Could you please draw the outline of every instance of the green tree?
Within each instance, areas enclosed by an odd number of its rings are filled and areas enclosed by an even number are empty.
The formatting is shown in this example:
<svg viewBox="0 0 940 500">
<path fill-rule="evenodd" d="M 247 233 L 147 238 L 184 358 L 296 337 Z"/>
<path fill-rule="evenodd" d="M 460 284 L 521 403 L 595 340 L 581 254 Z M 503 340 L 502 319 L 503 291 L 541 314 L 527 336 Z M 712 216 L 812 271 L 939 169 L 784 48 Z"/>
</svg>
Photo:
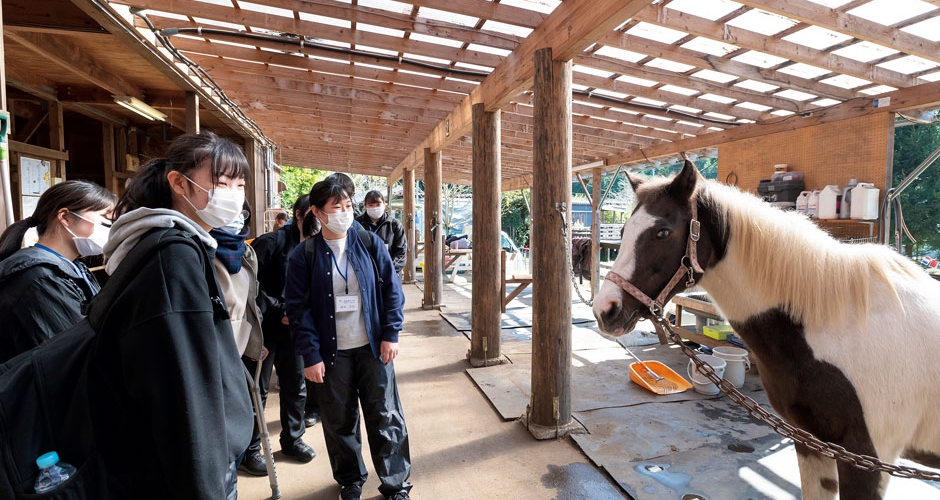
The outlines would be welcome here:
<svg viewBox="0 0 940 500">
<path fill-rule="evenodd" d="M 910 185 L 901 193 L 900 198 L 905 222 L 916 242 L 910 242 L 906 236 L 902 236 L 905 254 L 915 258 L 940 251 L 940 165 L 936 162 L 919 175 L 918 179 Z M 940 124 L 935 123 L 928 125 L 916 124 L 896 128 L 895 132 L 893 174 L 893 185 L 897 185 L 940 145 Z M 893 241 L 893 232 L 889 237 Z"/>
<path fill-rule="evenodd" d="M 503 193 L 501 199 L 501 226 L 503 231 L 507 232 L 517 245 L 522 246 L 528 245 L 529 241 L 530 225 L 529 209 L 526 200 L 529 196 L 529 189 L 522 191 L 513 191 Z"/>
<path fill-rule="evenodd" d="M 285 183 L 286 188 L 281 194 L 282 199 L 281 206 L 289 212 L 295 201 L 301 196 L 308 193 L 314 184 L 318 181 L 326 177 L 330 172 L 321 170 L 298 167 L 286 166 L 282 166 L 282 171 L 280 174 L 280 180 Z M 294 214 L 290 214 L 292 218 Z"/>
</svg>

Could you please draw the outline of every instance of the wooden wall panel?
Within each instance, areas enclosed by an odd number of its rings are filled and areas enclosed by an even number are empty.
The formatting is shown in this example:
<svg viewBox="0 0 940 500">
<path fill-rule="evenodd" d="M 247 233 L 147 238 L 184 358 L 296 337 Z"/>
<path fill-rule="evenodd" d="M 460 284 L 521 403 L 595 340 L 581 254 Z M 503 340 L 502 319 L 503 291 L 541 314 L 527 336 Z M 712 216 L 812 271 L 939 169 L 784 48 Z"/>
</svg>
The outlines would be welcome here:
<svg viewBox="0 0 940 500">
<path fill-rule="evenodd" d="M 729 174 L 736 174 L 738 187 L 756 194 L 759 180 L 771 178 L 775 164 L 786 163 L 790 169 L 804 172 L 806 190 L 821 189 L 829 183 L 844 187 L 852 177 L 862 182 L 870 182 L 880 189 L 883 196 L 893 156 L 888 145 L 893 145 L 893 113 L 879 113 L 827 124 L 727 143 L 719 146 L 718 181 L 729 182 Z"/>
<path fill-rule="evenodd" d="M 822 189 L 825 185 L 834 184 L 842 188 L 853 178 L 874 184 L 880 191 L 880 200 L 884 199 L 885 187 L 891 176 L 893 157 L 894 113 L 878 113 L 832 123 L 732 142 L 719 146 L 718 180 L 735 184 L 742 189 L 756 194 L 759 180 L 771 178 L 776 163 L 787 163 L 790 170 L 804 172 L 805 190 Z M 819 224 L 835 236 L 843 239 L 868 237 L 874 234 L 872 223 L 827 221 Z"/>
</svg>

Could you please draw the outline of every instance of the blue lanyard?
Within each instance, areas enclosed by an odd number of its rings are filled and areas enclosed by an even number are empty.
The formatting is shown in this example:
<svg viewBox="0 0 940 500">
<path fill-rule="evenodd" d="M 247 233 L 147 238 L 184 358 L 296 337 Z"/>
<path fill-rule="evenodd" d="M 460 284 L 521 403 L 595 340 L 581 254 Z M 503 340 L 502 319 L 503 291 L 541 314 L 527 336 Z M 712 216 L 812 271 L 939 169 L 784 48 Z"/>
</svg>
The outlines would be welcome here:
<svg viewBox="0 0 940 500">
<path fill-rule="evenodd" d="M 345 287 L 345 294 L 348 295 L 348 280 L 347 278 L 348 274 L 348 270 L 349 258 L 346 259 L 345 268 L 345 273 L 339 270 L 338 266 L 338 262 L 335 255 L 336 251 L 332 251 L 331 256 L 333 260 L 335 269 L 340 275 L 344 281 Z"/>
<path fill-rule="evenodd" d="M 44 245 L 37 243 L 34 246 L 49 252 L 67 262 L 71 265 L 73 269 L 87 284 L 89 289 L 93 293 L 94 289 L 83 267 L 72 261 L 70 261 L 64 256 L 52 249 Z"/>
</svg>

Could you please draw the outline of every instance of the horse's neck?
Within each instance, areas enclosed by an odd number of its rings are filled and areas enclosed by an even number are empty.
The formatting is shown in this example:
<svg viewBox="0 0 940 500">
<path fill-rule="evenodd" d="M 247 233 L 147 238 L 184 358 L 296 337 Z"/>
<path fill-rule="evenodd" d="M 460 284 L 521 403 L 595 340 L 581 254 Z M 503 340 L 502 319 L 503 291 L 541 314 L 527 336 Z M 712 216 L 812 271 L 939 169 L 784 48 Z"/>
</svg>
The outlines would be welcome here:
<svg viewBox="0 0 940 500">
<path fill-rule="evenodd" d="M 706 291 L 728 320 L 743 320 L 755 314 L 780 305 L 780 297 L 767 290 L 767 286 L 759 286 L 757 280 L 765 275 L 767 269 L 749 267 L 756 265 L 754 259 L 744 258 L 744 252 L 762 252 L 768 255 L 788 250 L 774 247 L 743 249 L 730 240 L 723 259 L 707 269 L 698 284 Z"/>
</svg>

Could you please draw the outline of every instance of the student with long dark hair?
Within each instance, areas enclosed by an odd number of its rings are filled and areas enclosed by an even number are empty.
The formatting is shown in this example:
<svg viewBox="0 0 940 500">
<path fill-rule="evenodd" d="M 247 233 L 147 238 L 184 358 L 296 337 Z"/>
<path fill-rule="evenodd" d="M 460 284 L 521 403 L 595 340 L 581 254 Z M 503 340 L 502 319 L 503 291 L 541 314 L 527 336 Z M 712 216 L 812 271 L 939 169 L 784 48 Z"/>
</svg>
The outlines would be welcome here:
<svg viewBox="0 0 940 500">
<path fill-rule="evenodd" d="M 33 215 L 11 225 L 0 236 L 0 348 L 0 363 L 5 361 L 42 343 L 76 323 L 82 318 L 81 304 L 97 294 L 100 288 L 95 278 L 78 258 L 84 256 L 100 255 L 108 236 L 111 215 L 118 197 L 99 185 L 82 181 L 67 181 L 55 185 L 46 190 L 40 198 Z M 39 237 L 36 246 L 20 249 L 24 235 L 30 227 L 35 227 Z"/>
<path fill-rule="evenodd" d="M 250 170 L 241 148 L 211 133 L 186 134 L 173 140 L 164 158 L 152 160 L 142 167 L 117 205 L 118 216 L 105 249 L 107 271 L 112 274 L 138 261 L 132 280 L 108 305 L 92 301 L 90 314 L 105 318 L 96 326 L 96 345 L 90 361 L 95 442 L 107 470 L 109 498 L 235 499 L 238 459 L 249 444 L 253 422 L 251 405 L 243 367 L 213 264 L 217 243 L 207 231 L 230 224 L 240 214 L 245 197 L 243 181 Z"/>
<path fill-rule="evenodd" d="M 348 183 L 334 175 L 315 184 L 310 193 L 311 209 L 321 225 L 320 232 L 294 249 L 289 256 L 285 301 L 296 349 L 303 359 L 305 377 L 315 383 L 323 430 L 334 479 L 341 487 L 341 500 L 359 500 L 368 474 L 361 454 L 360 404 L 372 455 L 372 463 L 381 482 L 379 490 L 388 500 L 408 500 L 411 487 L 408 434 L 398 393 L 393 361 L 398 353 L 398 336 L 402 327 L 404 296 L 391 259 L 382 241 L 374 234 L 355 227 Z"/>
</svg>

